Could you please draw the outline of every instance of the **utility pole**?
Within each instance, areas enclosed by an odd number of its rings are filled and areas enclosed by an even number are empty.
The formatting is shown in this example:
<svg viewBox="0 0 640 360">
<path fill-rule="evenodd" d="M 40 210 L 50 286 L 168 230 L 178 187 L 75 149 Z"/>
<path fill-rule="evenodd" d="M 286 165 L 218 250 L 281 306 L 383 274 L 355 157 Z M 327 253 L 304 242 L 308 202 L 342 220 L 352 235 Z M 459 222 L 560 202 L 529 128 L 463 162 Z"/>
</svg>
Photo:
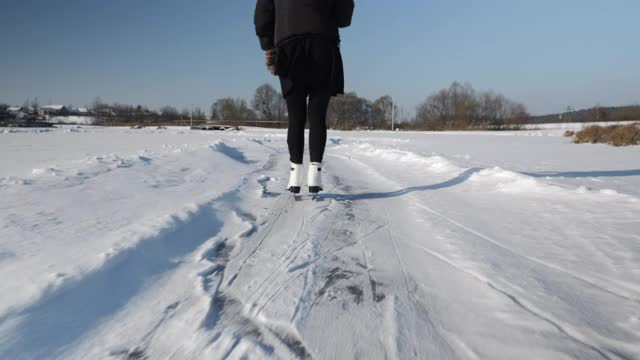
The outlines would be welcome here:
<svg viewBox="0 0 640 360">
<path fill-rule="evenodd" d="M 193 127 L 193 104 L 191 105 L 190 114 L 190 127 Z"/>
<path fill-rule="evenodd" d="M 392 98 L 391 117 L 391 131 L 394 131 L 395 112 L 395 101 L 393 97 Z"/>
<path fill-rule="evenodd" d="M 573 111 L 574 113 L 574 108 L 573 110 L 572 106 L 567 106 L 566 111 L 567 116 L 566 117 L 565 122 L 571 122 L 573 116 L 572 115 Z"/>
</svg>

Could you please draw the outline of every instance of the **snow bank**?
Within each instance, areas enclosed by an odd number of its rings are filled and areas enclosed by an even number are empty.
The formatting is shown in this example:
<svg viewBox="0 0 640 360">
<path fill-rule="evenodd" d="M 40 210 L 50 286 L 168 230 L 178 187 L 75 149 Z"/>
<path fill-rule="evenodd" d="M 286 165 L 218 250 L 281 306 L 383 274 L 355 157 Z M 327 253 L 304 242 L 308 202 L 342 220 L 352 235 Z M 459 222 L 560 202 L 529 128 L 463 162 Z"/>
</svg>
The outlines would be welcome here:
<svg viewBox="0 0 640 360">
<path fill-rule="evenodd" d="M 0 131 L 0 134 L 26 134 L 28 133 L 33 134 L 37 134 L 48 133 L 52 131 L 52 129 L 46 128 L 15 128 L 11 129 L 4 129 Z"/>
<path fill-rule="evenodd" d="M 51 116 L 53 117 L 48 117 L 47 121 L 52 123 L 71 124 L 90 125 L 95 123 L 95 118 L 90 116 Z"/>
<path fill-rule="evenodd" d="M 553 183 L 552 178 L 548 179 L 552 183 L 547 183 L 539 178 L 497 167 L 480 170 L 469 177 L 469 181 L 476 186 L 481 185 L 487 188 L 488 190 L 507 194 L 529 196 L 533 195 L 562 196 L 574 198 L 578 195 L 588 196 L 592 198 L 604 200 L 626 200 L 632 202 L 639 201 L 634 196 L 626 194 L 622 194 L 615 190 L 611 189 L 595 189 L 585 186 L 581 186 L 574 188 Z"/>
<path fill-rule="evenodd" d="M 463 171 L 462 169 L 443 157 L 438 155 L 434 155 L 426 157 L 413 152 L 406 151 L 393 148 L 376 146 L 368 143 L 362 143 L 353 145 L 341 145 L 348 146 L 351 153 L 377 159 L 384 161 L 394 162 L 398 165 L 406 164 L 437 173 L 450 173 Z"/>
<path fill-rule="evenodd" d="M 30 133 L 9 134 L 0 144 L 6 165 L 0 167 L 0 251 L 5 254 L 0 261 L 0 270 L 15 274 L 3 282 L 0 316 L 35 301 L 70 279 L 81 279 L 103 267 L 110 259 L 139 246 L 139 242 L 154 241 L 183 228 L 185 222 L 203 224 L 198 229 L 206 229 L 212 213 L 201 205 L 195 207 L 189 204 L 202 204 L 242 182 L 242 175 L 248 171 L 247 165 L 229 155 L 247 154 L 247 146 L 241 150 L 228 145 L 222 151 L 210 151 L 211 137 L 191 134 L 134 132 L 127 129 L 86 128 L 86 133 L 67 133 L 65 128 L 40 136 L 36 142 Z M 262 149 L 258 144 L 250 144 L 252 149 Z"/>
<path fill-rule="evenodd" d="M 495 167 L 482 170 L 472 175 L 469 179 L 470 182 L 478 184 L 489 185 L 499 192 L 515 194 L 537 193 L 538 194 L 550 194 L 559 191 L 559 188 L 554 186 L 543 183 L 535 178 L 511 171 L 505 170 L 499 167 Z"/>
<path fill-rule="evenodd" d="M 632 124 L 638 121 L 614 121 L 612 122 L 595 122 L 573 123 L 557 123 L 535 124 L 529 124 L 523 125 L 523 128 L 529 130 L 580 130 L 586 127 L 594 125 L 606 126 L 611 125 L 618 125 Z"/>
</svg>

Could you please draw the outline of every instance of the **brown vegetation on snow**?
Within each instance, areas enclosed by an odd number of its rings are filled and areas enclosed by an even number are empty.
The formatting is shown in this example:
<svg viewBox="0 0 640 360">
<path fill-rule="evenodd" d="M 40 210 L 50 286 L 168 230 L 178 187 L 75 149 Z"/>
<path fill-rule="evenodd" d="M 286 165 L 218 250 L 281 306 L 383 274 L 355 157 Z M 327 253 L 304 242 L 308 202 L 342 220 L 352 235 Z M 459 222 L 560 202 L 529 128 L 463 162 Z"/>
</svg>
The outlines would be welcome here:
<svg viewBox="0 0 640 360">
<path fill-rule="evenodd" d="M 596 125 L 588 127 L 576 133 L 574 137 L 574 143 L 604 143 L 615 146 L 640 145 L 640 123 L 632 123 L 634 124 L 622 125 L 613 125 L 604 127 Z"/>
</svg>

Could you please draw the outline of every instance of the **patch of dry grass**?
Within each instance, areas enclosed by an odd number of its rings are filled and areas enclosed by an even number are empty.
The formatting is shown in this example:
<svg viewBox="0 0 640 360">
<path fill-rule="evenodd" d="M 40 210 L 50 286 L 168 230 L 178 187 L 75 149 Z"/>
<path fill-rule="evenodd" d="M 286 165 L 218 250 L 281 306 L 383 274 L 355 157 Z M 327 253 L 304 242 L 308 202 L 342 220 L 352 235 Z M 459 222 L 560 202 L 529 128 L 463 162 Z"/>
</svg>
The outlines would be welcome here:
<svg viewBox="0 0 640 360">
<path fill-rule="evenodd" d="M 633 123 L 635 124 L 621 125 L 613 125 L 604 127 L 599 125 L 590 126 L 574 134 L 574 143 L 604 143 L 617 146 L 640 145 L 640 123 Z"/>
<path fill-rule="evenodd" d="M 629 125 L 620 127 L 613 129 L 609 135 L 609 141 L 608 143 L 615 146 L 640 145 L 640 123 L 639 123 Z"/>
<path fill-rule="evenodd" d="M 606 132 L 604 127 L 598 125 L 594 125 L 586 128 L 578 132 L 574 136 L 574 143 L 591 143 L 593 144 L 598 143 L 606 143 L 607 141 Z"/>
</svg>

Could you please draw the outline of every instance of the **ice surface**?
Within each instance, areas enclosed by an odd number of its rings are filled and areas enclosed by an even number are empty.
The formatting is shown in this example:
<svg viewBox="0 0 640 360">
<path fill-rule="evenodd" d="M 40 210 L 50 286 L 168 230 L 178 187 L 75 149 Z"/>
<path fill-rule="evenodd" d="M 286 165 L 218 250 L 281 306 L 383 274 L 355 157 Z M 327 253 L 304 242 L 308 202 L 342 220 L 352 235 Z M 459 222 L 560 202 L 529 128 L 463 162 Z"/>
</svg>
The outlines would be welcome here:
<svg viewBox="0 0 640 360">
<path fill-rule="evenodd" d="M 288 173 L 286 134 L 281 130 L 247 129 L 241 132 L 202 132 L 184 128 L 139 129 L 68 126 L 47 131 L 22 129 L 0 133 L 0 359 L 157 359 L 261 358 L 604 359 L 640 359 L 640 147 L 615 148 L 604 145 L 574 145 L 556 127 L 514 132 L 409 133 L 401 132 L 330 132 L 323 173 L 326 191 L 314 202 L 305 194 L 297 201 L 284 192 Z"/>
</svg>

